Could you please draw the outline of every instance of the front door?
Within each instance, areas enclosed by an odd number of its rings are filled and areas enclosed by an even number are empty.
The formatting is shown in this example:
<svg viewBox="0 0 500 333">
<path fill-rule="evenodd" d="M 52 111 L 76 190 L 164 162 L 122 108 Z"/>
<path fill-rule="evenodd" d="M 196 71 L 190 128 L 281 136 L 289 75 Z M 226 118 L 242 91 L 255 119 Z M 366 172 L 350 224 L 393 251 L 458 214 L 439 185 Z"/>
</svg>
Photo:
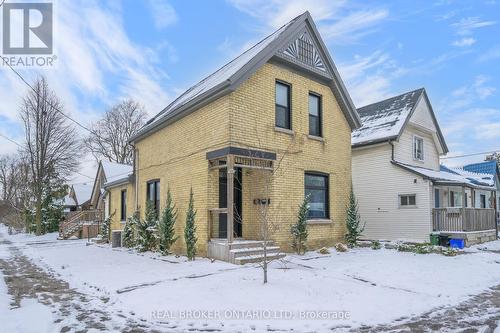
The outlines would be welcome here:
<svg viewBox="0 0 500 333">
<path fill-rule="evenodd" d="M 440 193 L 439 189 L 436 188 L 435 191 L 434 198 L 435 204 L 435 208 L 440 208 Z"/>
<path fill-rule="evenodd" d="M 242 237 L 242 168 L 235 168 L 234 181 L 234 224 L 233 228 L 234 232 L 234 237 Z M 227 169 L 219 169 L 219 208 L 227 208 Z M 227 238 L 227 214 L 219 214 L 219 238 Z"/>
</svg>

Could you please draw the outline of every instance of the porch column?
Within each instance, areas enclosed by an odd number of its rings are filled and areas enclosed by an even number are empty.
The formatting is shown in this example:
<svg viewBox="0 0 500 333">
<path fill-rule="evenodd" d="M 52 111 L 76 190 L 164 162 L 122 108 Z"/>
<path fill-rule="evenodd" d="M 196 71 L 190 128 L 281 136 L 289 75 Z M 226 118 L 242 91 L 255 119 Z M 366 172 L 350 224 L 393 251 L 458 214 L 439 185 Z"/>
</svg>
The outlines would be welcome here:
<svg viewBox="0 0 500 333">
<path fill-rule="evenodd" d="M 462 186 L 462 205 L 461 209 L 462 213 L 462 229 L 463 231 L 467 231 L 468 230 L 467 225 L 465 210 L 466 202 L 466 197 L 465 186 Z"/>
<path fill-rule="evenodd" d="M 228 155 L 227 160 L 227 243 L 233 243 L 234 209 L 234 172 L 235 174 L 234 165 L 234 155 Z"/>
</svg>

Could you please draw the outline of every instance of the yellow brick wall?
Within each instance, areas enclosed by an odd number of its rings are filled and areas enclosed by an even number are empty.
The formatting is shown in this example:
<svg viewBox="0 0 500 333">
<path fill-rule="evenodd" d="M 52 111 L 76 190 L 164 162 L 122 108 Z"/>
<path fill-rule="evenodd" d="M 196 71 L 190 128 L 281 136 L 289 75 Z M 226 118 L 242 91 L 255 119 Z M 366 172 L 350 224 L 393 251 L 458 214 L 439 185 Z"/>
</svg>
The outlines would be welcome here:
<svg viewBox="0 0 500 333">
<path fill-rule="evenodd" d="M 108 189 L 107 200 L 109 200 L 109 213 L 111 217 L 111 230 L 123 230 L 124 224 L 121 220 L 121 191 L 126 189 L 127 193 L 126 218 L 132 215 L 134 211 L 134 188 L 132 183 L 128 184 L 114 187 Z"/>
<path fill-rule="evenodd" d="M 218 207 L 218 170 L 209 171 L 205 153 L 230 145 L 278 152 L 279 169 L 272 180 L 270 193 L 271 203 L 269 212 L 276 229 L 272 237 L 285 251 L 290 249 L 290 225 L 295 222 L 298 208 L 304 196 L 304 170 L 324 172 L 330 174 L 330 210 L 332 224 L 309 225 L 309 248 L 332 244 L 341 239 L 345 231 L 345 209 L 351 184 L 351 161 L 350 128 L 329 87 L 304 77 L 297 73 L 273 64 L 266 64 L 240 86 L 238 90 L 217 100 L 136 143 L 138 154 L 137 173 L 139 210 L 143 213 L 146 197 L 146 182 L 152 179 L 160 179 L 161 205 L 165 203 L 167 187 L 171 190 L 174 201 L 178 209 L 177 232 L 179 239 L 172 250 L 181 253 L 185 251 L 183 232 L 190 188 L 193 188 L 197 212 L 198 250 L 200 255 L 206 255 L 207 245 L 208 209 Z M 262 186 L 257 186 L 266 179 L 259 170 L 243 170 L 243 238 L 254 239 L 259 237 L 259 215 L 253 202 L 254 197 L 262 197 Z M 275 82 L 276 78 L 292 84 L 292 134 L 275 131 Z M 309 90 L 322 95 L 323 111 L 323 142 L 308 137 L 308 96 Z"/>
<path fill-rule="evenodd" d="M 177 252 L 184 253 L 185 249 L 183 234 L 190 190 L 193 189 L 196 211 L 197 209 L 196 222 L 198 237 L 198 253 L 206 256 L 207 246 L 207 228 L 208 208 L 216 207 L 218 198 L 217 192 L 211 193 L 210 189 L 214 180 L 209 175 L 206 152 L 228 146 L 229 130 L 229 94 L 217 100 L 140 141 L 136 145 L 138 152 L 137 174 L 138 188 L 138 205 L 143 217 L 146 198 L 146 182 L 153 179 L 160 179 L 160 195 L 161 209 L 165 204 L 167 188 L 170 188 L 174 202 L 178 211 L 176 229 L 176 233 L 179 238 L 172 250 Z"/>
<path fill-rule="evenodd" d="M 325 245 L 330 245 L 342 239 L 345 232 L 345 209 L 351 185 L 351 130 L 330 88 L 286 68 L 272 64 L 266 64 L 231 95 L 232 99 L 230 139 L 233 145 L 277 152 L 279 168 L 272 180 L 270 191 L 271 204 L 268 212 L 277 227 L 273 237 L 283 249 L 290 250 L 290 227 L 296 220 L 298 208 L 304 197 L 304 171 L 315 171 L 329 174 L 330 210 L 331 224 L 310 224 L 309 229 L 309 247 L 314 248 Z M 259 232 L 259 213 L 252 199 L 264 194 L 261 189 L 264 177 L 254 170 L 243 172 L 243 214 L 244 233 L 254 238 Z M 291 85 L 292 133 L 285 133 L 275 130 L 275 79 L 287 82 Z M 323 125 L 323 142 L 308 137 L 308 97 L 310 91 L 322 95 Z"/>
</svg>

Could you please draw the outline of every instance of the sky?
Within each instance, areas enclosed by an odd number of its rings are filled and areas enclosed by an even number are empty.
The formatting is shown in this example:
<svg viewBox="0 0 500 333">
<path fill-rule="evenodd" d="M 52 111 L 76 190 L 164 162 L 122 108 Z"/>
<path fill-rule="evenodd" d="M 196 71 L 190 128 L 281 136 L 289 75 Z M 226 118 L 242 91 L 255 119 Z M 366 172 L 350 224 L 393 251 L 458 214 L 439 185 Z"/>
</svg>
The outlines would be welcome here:
<svg viewBox="0 0 500 333">
<path fill-rule="evenodd" d="M 496 150 L 500 150 L 500 37 L 500 0 L 353 1 L 345 0 L 161 0 L 100 0 L 55 0 L 54 40 L 57 59 L 55 68 L 17 68 L 26 79 L 32 80 L 39 74 L 45 75 L 51 87 L 61 98 L 66 112 L 84 124 L 96 121 L 107 108 L 125 98 L 133 98 L 144 105 L 149 115 L 155 115 L 179 94 L 297 15 L 309 10 L 357 107 L 422 87 L 426 88 L 452 156 Z M 18 142 L 23 142 L 23 131 L 19 116 L 19 105 L 28 88 L 6 66 L 0 66 L 0 133 Z M 95 174 L 95 163 L 90 156 L 82 159 L 81 175 L 76 176 L 74 181 L 90 180 Z M 484 159 L 483 154 L 464 158 L 442 160 L 453 166 Z M 0 136 L 0 154 L 16 152 L 17 146 Z M 76 130 L 76 134 L 85 135 L 84 131 Z"/>
</svg>

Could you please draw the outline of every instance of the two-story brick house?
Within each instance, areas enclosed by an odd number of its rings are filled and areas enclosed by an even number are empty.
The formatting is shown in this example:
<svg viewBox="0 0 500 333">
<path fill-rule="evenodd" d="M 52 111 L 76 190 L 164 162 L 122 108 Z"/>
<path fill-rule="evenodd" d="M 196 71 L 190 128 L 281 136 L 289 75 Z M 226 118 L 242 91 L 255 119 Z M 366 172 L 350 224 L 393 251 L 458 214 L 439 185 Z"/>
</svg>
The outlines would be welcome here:
<svg viewBox="0 0 500 333">
<path fill-rule="evenodd" d="M 227 248 L 251 247 L 252 241 L 262 240 L 262 209 L 265 205 L 267 217 L 273 226 L 270 238 L 283 250 L 289 250 L 291 243 L 290 227 L 297 219 L 298 207 L 306 195 L 310 195 L 309 248 L 332 244 L 343 239 L 345 231 L 345 212 L 351 185 L 351 131 L 360 126 L 360 121 L 349 95 L 308 11 L 294 19 L 182 94 L 144 126 L 131 142 L 135 147 L 135 163 L 133 181 L 126 178 L 107 187 L 111 196 L 110 209 L 120 211 L 121 207 L 126 207 L 126 212 L 115 215 L 112 229 L 122 229 L 118 217 L 130 216 L 137 208 L 143 215 L 146 201 L 151 200 L 159 211 L 163 208 L 168 187 L 179 211 L 176 232 L 181 236 L 174 246 L 174 252 L 184 252 L 185 246 L 182 236 L 190 189 L 194 194 L 199 253 L 235 262 L 245 262 L 227 258 Z M 129 203 L 123 205 L 120 198 Z"/>
</svg>

